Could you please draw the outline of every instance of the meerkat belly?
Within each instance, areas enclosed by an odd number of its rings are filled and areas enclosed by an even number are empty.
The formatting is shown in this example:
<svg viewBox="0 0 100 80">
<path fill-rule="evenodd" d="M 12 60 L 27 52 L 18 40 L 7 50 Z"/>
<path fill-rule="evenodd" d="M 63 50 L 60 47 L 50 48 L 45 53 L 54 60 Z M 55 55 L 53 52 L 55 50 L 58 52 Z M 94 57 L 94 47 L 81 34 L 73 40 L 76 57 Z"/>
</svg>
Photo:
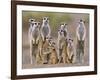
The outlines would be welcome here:
<svg viewBox="0 0 100 80">
<path fill-rule="evenodd" d="M 49 33 L 49 28 L 47 27 L 43 27 L 42 32 L 44 36 L 47 36 Z"/>
<path fill-rule="evenodd" d="M 80 27 L 78 32 L 81 40 L 82 40 L 84 33 L 84 28 L 82 27 Z"/>
<path fill-rule="evenodd" d="M 39 35 L 39 31 L 38 30 L 34 30 L 32 33 L 32 37 L 36 39 L 37 39 L 37 38 Z"/>
<path fill-rule="evenodd" d="M 56 64 L 57 62 L 57 53 L 54 51 L 53 50 L 50 56 L 50 63 L 52 64 Z"/>
</svg>

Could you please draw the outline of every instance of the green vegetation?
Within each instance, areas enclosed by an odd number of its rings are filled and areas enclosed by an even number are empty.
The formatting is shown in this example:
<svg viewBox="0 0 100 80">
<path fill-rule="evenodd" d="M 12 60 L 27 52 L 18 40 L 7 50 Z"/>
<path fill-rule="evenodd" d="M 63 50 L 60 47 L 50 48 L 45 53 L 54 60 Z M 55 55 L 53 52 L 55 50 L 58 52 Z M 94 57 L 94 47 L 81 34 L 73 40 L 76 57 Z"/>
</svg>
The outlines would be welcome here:
<svg viewBox="0 0 100 80">
<path fill-rule="evenodd" d="M 23 26 L 26 27 L 28 26 L 28 20 L 31 18 L 33 18 L 37 21 L 41 22 L 42 25 L 42 18 L 45 17 L 49 17 L 50 22 L 51 30 L 54 30 L 51 32 L 54 32 L 58 29 L 59 25 L 63 22 L 69 23 L 72 19 L 70 15 L 66 13 L 59 13 L 55 12 L 57 13 L 53 12 L 38 12 L 28 11 L 24 11 L 22 12 Z"/>
</svg>

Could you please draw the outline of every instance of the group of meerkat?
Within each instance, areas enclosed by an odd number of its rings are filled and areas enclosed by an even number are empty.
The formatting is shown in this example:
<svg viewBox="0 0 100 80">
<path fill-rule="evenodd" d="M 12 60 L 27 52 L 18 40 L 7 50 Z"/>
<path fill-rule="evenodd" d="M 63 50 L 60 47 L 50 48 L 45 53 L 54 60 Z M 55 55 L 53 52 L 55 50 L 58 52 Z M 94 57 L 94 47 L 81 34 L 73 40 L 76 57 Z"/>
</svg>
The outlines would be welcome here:
<svg viewBox="0 0 100 80">
<path fill-rule="evenodd" d="M 33 64 L 33 54 L 35 54 L 34 59 L 35 57 L 34 61 L 35 60 L 34 62 L 37 64 L 50 64 L 65 63 L 73 63 L 74 61 L 74 56 L 75 58 L 74 51 L 73 39 L 68 37 L 67 24 L 64 23 L 60 25 L 60 27 L 58 31 L 58 36 L 57 43 L 55 42 L 51 36 L 51 29 L 49 23 L 49 18 L 47 17 L 43 17 L 42 24 L 34 19 L 29 19 L 30 26 L 29 29 L 28 34 L 29 34 L 30 50 L 30 56 L 31 64 Z M 33 46 L 37 46 L 37 52 L 35 53 L 33 53 Z M 77 36 L 80 40 L 80 33 L 77 32 L 78 35 Z"/>
</svg>

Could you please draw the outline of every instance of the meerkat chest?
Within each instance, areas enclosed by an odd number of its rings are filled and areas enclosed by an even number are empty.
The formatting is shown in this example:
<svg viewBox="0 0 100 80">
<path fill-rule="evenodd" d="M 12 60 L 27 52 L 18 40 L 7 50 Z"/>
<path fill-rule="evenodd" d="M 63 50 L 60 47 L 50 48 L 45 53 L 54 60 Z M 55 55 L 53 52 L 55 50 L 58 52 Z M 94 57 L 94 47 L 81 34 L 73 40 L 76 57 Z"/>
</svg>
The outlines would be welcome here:
<svg viewBox="0 0 100 80">
<path fill-rule="evenodd" d="M 49 33 L 49 27 L 47 26 L 43 26 L 42 31 L 43 34 L 45 35 Z"/>
<path fill-rule="evenodd" d="M 51 57 L 56 57 L 57 55 L 56 50 L 55 49 L 51 51 Z"/>
<path fill-rule="evenodd" d="M 79 31 L 78 32 L 80 36 L 83 36 L 84 34 L 84 27 L 79 27 Z"/>
</svg>

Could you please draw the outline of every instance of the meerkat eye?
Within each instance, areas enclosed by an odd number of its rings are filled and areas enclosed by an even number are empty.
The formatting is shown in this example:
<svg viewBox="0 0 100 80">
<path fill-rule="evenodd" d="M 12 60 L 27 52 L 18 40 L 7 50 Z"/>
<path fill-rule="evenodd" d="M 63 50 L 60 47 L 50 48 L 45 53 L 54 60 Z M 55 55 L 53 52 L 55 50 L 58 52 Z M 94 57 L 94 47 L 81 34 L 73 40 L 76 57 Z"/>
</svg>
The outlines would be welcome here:
<svg viewBox="0 0 100 80">
<path fill-rule="evenodd" d="M 40 25 L 40 23 L 37 24 Z"/>
<path fill-rule="evenodd" d="M 65 27 L 67 25 L 65 22 Z"/>
<path fill-rule="evenodd" d="M 49 20 L 49 18 L 46 19 Z"/>
<path fill-rule="evenodd" d="M 46 18 L 43 18 L 43 20 L 46 20 Z"/>
<path fill-rule="evenodd" d="M 33 21 L 33 19 L 30 20 Z"/>
<path fill-rule="evenodd" d="M 37 23 L 33 23 L 36 25 L 37 25 Z"/>
</svg>

